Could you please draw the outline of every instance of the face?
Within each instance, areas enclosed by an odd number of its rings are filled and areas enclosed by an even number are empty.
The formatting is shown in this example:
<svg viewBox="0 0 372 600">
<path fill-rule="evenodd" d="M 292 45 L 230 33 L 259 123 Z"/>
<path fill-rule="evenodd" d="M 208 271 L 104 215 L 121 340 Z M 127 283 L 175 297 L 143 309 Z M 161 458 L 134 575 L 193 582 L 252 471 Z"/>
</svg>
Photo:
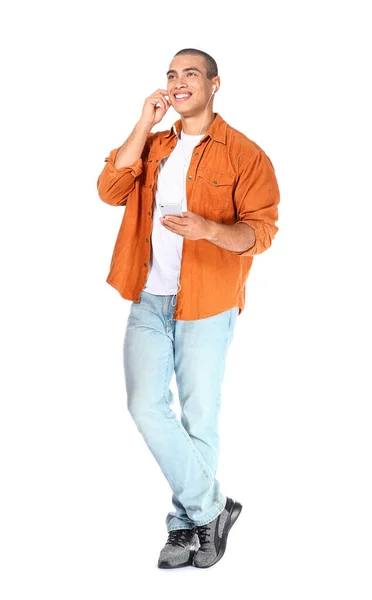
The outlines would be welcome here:
<svg viewBox="0 0 372 600">
<path fill-rule="evenodd" d="M 170 64 L 167 75 L 167 90 L 169 95 L 169 99 L 174 109 L 180 114 L 186 116 L 190 116 L 198 114 L 205 109 L 206 105 L 213 90 L 213 84 L 217 82 L 217 89 L 219 86 L 219 77 L 217 76 L 211 80 L 207 79 L 205 62 L 203 57 L 191 55 L 180 55 L 175 57 Z M 214 96 L 217 90 L 216 89 L 208 105 L 212 106 Z M 178 98 L 175 97 L 180 94 L 186 94 L 186 97 Z"/>
</svg>

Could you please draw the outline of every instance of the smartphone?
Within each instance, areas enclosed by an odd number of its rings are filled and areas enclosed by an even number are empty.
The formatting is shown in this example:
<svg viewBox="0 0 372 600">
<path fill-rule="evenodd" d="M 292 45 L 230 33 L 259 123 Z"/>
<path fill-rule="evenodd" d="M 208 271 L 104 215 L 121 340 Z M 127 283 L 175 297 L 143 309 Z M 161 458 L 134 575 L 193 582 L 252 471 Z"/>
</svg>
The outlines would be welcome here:
<svg viewBox="0 0 372 600">
<path fill-rule="evenodd" d="M 159 203 L 160 211 L 163 217 L 167 215 L 173 215 L 177 216 L 182 217 L 182 210 L 180 205 L 175 203 L 169 203 L 167 204 Z"/>
</svg>

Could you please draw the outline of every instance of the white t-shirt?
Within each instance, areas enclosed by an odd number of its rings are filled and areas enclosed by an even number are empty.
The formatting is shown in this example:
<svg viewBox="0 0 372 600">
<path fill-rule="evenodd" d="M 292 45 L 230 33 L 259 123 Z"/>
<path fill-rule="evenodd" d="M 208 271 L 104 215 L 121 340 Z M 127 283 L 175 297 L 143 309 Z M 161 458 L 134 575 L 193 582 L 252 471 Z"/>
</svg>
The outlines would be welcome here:
<svg viewBox="0 0 372 600">
<path fill-rule="evenodd" d="M 153 227 L 151 237 L 151 243 L 152 249 L 148 276 L 144 290 L 149 293 L 161 295 L 177 294 L 183 243 L 184 237 L 168 230 L 159 222 L 162 215 L 158 206 L 158 202 L 169 203 L 177 203 L 182 206 L 182 212 L 187 211 L 186 186 L 186 176 L 194 147 L 204 135 L 189 135 L 181 131 L 180 138 L 170 156 L 160 162 L 153 211 Z"/>
</svg>

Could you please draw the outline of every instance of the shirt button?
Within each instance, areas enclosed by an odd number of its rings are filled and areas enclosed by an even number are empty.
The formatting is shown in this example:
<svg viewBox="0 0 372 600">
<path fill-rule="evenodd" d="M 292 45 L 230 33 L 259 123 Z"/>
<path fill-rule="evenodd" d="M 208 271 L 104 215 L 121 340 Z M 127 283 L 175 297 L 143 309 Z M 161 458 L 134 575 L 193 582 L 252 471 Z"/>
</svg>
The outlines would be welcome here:
<svg viewBox="0 0 372 600">
<path fill-rule="evenodd" d="M 174 147 L 174 146 L 175 145 L 171 146 L 171 149 L 175 148 Z"/>
<path fill-rule="evenodd" d="M 147 267 L 147 263 L 144 263 L 144 266 Z"/>
<path fill-rule="evenodd" d="M 160 161 L 157 159 L 154 161 L 157 163 Z"/>
<path fill-rule="evenodd" d="M 190 175 L 189 174 L 188 179 L 192 179 L 192 176 Z"/>
<path fill-rule="evenodd" d="M 217 184 L 217 181 L 215 180 L 214 179 L 213 184 Z"/>
<path fill-rule="evenodd" d="M 149 188 L 152 188 L 152 184 L 151 185 L 150 183 Z"/>
<path fill-rule="evenodd" d="M 199 156 L 199 153 L 197 152 L 196 151 L 195 156 Z"/>
<path fill-rule="evenodd" d="M 148 215 L 152 216 L 151 215 L 151 211 L 148 211 Z"/>
<path fill-rule="evenodd" d="M 149 242 L 149 240 L 150 239 L 146 238 L 146 242 Z"/>
</svg>

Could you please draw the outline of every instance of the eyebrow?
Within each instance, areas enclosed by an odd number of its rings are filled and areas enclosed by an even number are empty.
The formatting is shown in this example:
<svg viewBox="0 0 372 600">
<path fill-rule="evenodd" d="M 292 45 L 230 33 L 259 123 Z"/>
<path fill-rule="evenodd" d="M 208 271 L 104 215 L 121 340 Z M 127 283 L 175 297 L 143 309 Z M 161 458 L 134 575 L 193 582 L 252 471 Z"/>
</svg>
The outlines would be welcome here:
<svg viewBox="0 0 372 600">
<path fill-rule="evenodd" d="M 195 70 L 202 74 L 203 74 L 201 70 L 196 67 L 190 67 L 182 69 L 182 71 L 186 71 Z M 170 69 L 166 74 L 167 76 L 171 73 L 176 73 L 178 72 L 174 69 Z"/>
</svg>

